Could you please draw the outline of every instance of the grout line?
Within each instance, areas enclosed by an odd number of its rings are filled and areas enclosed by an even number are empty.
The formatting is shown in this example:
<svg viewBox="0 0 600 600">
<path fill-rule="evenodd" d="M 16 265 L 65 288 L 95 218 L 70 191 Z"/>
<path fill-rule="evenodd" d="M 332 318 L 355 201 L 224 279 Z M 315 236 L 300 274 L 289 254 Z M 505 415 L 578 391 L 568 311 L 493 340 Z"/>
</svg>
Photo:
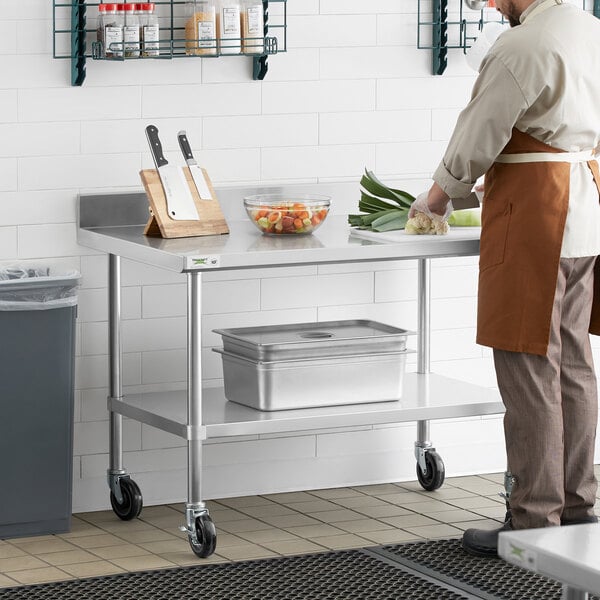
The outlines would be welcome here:
<svg viewBox="0 0 600 600">
<path fill-rule="evenodd" d="M 287 492 L 279 498 L 277 494 L 270 494 L 259 497 L 268 502 L 257 506 L 280 506 L 289 509 L 291 517 L 304 516 L 316 521 L 318 526 L 326 524 L 341 532 L 335 534 L 310 537 L 291 530 L 304 525 L 284 525 L 276 526 L 247 512 L 253 510 L 256 506 L 244 506 L 243 502 L 235 506 L 230 506 L 216 500 L 211 501 L 217 510 L 228 510 L 240 515 L 240 519 L 232 519 L 232 522 L 251 520 L 270 529 L 292 534 L 298 539 L 290 540 L 290 552 L 270 549 L 266 544 L 271 543 L 277 548 L 278 539 L 271 542 L 250 542 L 237 533 L 223 533 L 244 539 L 244 545 L 252 546 L 260 553 L 269 553 L 280 557 L 292 554 L 303 554 L 318 551 L 337 550 L 325 544 L 325 539 L 333 540 L 337 537 L 352 536 L 361 544 L 367 547 L 378 543 L 363 536 L 370 533 L 376 536 L 379 531 L 395 532 L 419 539 L 437 539 L 415 533 L 421 526 L 395 527 L 383 521 L 395 517 L 374 517 L 361 512 L 363 508 L 368 509 L 370 505 L 345 507 L 341 502 L 350 499 L 372 499 L 382 501 L 373 507 L 395 507 L 407 511 L 401 517 L 425 516 L 433 521 L 431 526 L 446 525 L 460 530 L 464 529 L 464 524 L 473 521 L 502 522 L 501 518 L 492 518 L 477 511 L 487 511 L 502 507 L 504 503 L 486 491 L 480 492 L 465 488 L 464 486 L 471 488 L 480 481 L 484 488 L 489 484 L 497 484 L 500 489 L 501 485 L 495 479 L 500 474 L 489 474 L 480 476 L 469 476 L 452 478 L 447 482 L 450 489 L 457 489 L 465 492 L 465 496 L 454 498 L 436 498 L 424 491 L 420 491 L 414 482 L 358 486 L 343 488 L 353 493 L 347 496 L 328 498 L 317 495 L 315 490 L 298 492 L 304 494 L 299 501 L 286 499 L 286 494 L 293 494 L 297 492 Z M 183 559 L 179 562 L 172 557 L 179 551 L 148 550 L 137 543 L 128 541 L 128 533 L 142 531 L 168 533 L 173 537 L 167 540 L 156 540 L 157 545 L 161 542 L 170 543 L 180 539 L 182 551 L 190 551 L 189 558 L 194 558 L 185 539 L 171 528 L 155 524 L 150 520 L 140 519 L 148 528 L 129 532 L 125 526 L 120 530 L 109 530 L 103 528 L 109 525 L 113 526 L 120 521 L 110 520 L 102 520 L 94 523 L 92 515 L 86 516 L 82 513 L 73 516 L 91 530 L 83 533 L 82 537 L 91 537 L 95 535 L 110 535 L 120 541 L 113 545 L 130 545 L 148 554 L 124 558 L 134 558 L 156 560 L 171 563 L 167 566 L 146 568 L 151 569 L 173 568 L 180 566 L 188 566 L 194 562 Z M 438 511 L 429 512 L 424 509 L 418 510 L 421 505 L 419 501 L 406 504 L 395 503 L 385 499 L 387 495 L 405 494 L 418 494 L 426 500 L 440 502 L 440 512 L 463 511 L 468 515 L 472 513 L 473 519 L 452 522 L 435 517 Z M 319 513 L 330 513 L 338 510 L 359 514 L 361 520 L 369 521 L 386 526 L 381 530 L 352 532 L 343 529 L 343 521 L 333 521 L 324 517 L 319 517 Z M 88 563 L 89 560 L 57 566 L 50 563 L 39 555 L 54 553 L 42 552 L 36 553 L 32 550 L 37 544 L 31 544 L 31 550 L 24 549 L 8 539 L 7 544 L 24 552 L 23 558 L 32 557 L 37 558 L 40 562 L 65 574 L 65 579 L 78 579 L 61 568 Z M 323 502 L 339 507 L 327 510 L 312 512 L 301 511 L 289 505 L 299 502 Z M 473 498 L 493 502 L 489 507 L 465 508 L 452 503 L 467 498 Z M 55 552 L 67 552 L 71 550 L 79 550 L 95 555 L 94 549 L 81 547 L 76 544 L 77 538 L 64 538 L 59 534 L 49 537 L 67 542 L 71 548 Z M 168 510 L 157 510 L 157 519 L 181 514 L 180 510 L 168 505 L 164 505 Z M 224 562 L 229 563 L 241 560 L 248 560 L 252 557 L 228 558 L 216 552 L 213 556 L 214 560 L 206 562 Z M 132 572 L 109 559 L 97 555 L 97 562 L 103 562 L 113 567 L 129 572 Z M 316 548 L 300 552 L 294 549 L 293 542 L 301 544 L 308 543 Z M 14 581 L 15 586 L 29 585 L 18 582 L 9 574 L 25 570 L 0 572 L 7 580 Z M 141 562 L 139 569 L 146 569 Z M 596 474 L 600 475 L 600 469 L 596 468 Z M 381 488 L 385 485 L 394 487 Z M 281 515 L 284 519 L 288 515 Z M 83 575 L 82 579 L 89 577 Z M 202 564 L 200 558 L 198 564 Z"/>
</svg>

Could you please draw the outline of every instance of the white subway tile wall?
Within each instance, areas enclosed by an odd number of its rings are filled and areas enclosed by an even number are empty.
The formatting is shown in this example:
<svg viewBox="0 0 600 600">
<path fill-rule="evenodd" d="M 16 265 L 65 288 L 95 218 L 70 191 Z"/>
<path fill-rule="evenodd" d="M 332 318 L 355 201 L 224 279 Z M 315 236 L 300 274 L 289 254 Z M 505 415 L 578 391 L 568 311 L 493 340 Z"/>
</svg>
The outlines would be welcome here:
<svg viewBox="0 0 600 600">
<path fill-rule="evenodd" d="M 417 7 L 415 0 L 288 0 L 288 52 L 270 58 L 266 80 L 252 81 L 252 62 L 248 57 L 116 62 L 88 60 L 85 86 L 70 87 L 70 61 L 52 59 L 52 9 L 49 0 L 0 2 L 0 262 L 48 262 L 81 271 L 76 368 L 74 511 L 88 511 L 110 506 L 105 476 L 108 463 L 108 340 L 107 257 L 76 244 L 76 196 L 81 192 L 141 191 L 138 170 L 152 166 L 143 128 L 153 122 L 160 130 L 167 159 L 179 159 L 175 133 L 185 128 L 199 162 L 208 169 L 214 184 L 357 181 L 366 167 L 413 194 L 425 189 L 439 161 L 458 112 L 467 101 L 474 78 L 459 50 L 450 52 L 448 74 L 432 77 L 430 51 L 416 49 Z M 210 349 L 222 343 L 214 328 L 366 317 L 414 330 L 417 326 L 415 261 L 352 265 L 327 265 L 207 274 L 203 286 L 203 373 L 208 386 L 221 384 L 221 358 Z M 414 423 L 214 440 L 207 444 L 204 489 L 207 498 L 410 479 L 414 479 Z M 123 260 L 123 369 L 125 390 L 160 390 L 173 386 L 183 389 L 186 373 L 186 276 Z M 477 258 L 437 260 L 433 266 L 432 352 L 433 370 L 487 387 L 495 387 L 491 354 L 474 343 L 477 275 Z M 186 499 L 186 453 L 182 440 L 125 418 L 124 463 L 142 488 L 146 505 Z M 501 417 L 495 417 L 432 423 L 432 438 L 452 475 L 504 469 Z M 358 185 L 355 192 L 332 209 L 340 215 L 357 209 Z M 87 14 L 92 27 L 95 19 L 91 6 Z M 407 368 L 416 369 L 413 354 Z"/>
</svg>

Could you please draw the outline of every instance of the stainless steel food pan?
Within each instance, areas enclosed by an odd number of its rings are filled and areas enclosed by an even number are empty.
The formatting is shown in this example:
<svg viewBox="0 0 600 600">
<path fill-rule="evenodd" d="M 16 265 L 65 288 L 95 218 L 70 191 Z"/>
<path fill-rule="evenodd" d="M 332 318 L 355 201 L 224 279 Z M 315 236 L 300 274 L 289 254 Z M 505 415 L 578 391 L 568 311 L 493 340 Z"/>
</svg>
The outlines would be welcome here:
<svg viewBox="0 0 600 600">
<path fill-rule="evenodd" d="M 411 331 L 368 320 L 342 320 L 338 321 L 318 322 L 213 330 L 222 336 L 225 351 L 259 361 L 271 361 L 359 354 L 373 354 L 383 352 L 400 352 L 406 349 L 406 340 Z"/>
<path fill-rule="evenodd" d="M 222 349 L 213 349 L 222 355 L 225 395 L 228 400 L 264 411 L 268 411 L 398 400 L 401 396 L 407 351 L 400 352 L 334 357 L 327 357 L 271 362 L 256 361 L 230 353 Z"/>
</svg>

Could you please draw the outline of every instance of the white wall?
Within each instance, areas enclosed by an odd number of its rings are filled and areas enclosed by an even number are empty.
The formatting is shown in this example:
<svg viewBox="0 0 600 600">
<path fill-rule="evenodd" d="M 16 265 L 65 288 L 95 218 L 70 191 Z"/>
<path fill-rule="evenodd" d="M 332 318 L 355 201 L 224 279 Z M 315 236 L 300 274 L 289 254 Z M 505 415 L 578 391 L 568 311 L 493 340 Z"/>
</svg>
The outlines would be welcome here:
<svg viewBox="0 0 600 600">
<path fill-rule="evenodd" d="M 251 60 L 244 57 L 117 63 L 89 61 L 84 87 L 70 87 L 70 61 L 52 59 L 52 9 L 50 0 L 0 2 L 0 261 L 10 263 L 40 260 L 82 270 L 83 280 L 79 303 L 76 392 L 74 510 L 90 510 L 108 507 L 106 480 L 108 436 L 107 409 L 107 257 L 76 245 L 76 196 L 81 191 L 141 190 L 138 170 L 152 166 L 143 130 L 151 122 L 159 127 L 167 155 L 177 156 L 176 131 L 186 129 L 196 154 L 218 186 L 247 183 L 357 181 L 365 167 L 415 193 L 424 189 L 440 157 L 459 110 L 467 101 L 473 78 L 460 51 L 450 51 L 448 72 L 442 77 L 430 76 L 430 51 L 416 49 L 416 2 L 412 0 L 288 0 L 288 52 L 271 58 L 265 82 L 251 80 Z M 219 357 L 209 349 L 219 342 L 212 328 L 367 316 L 409 328 L 416 327 L 416 268 L 410 263 L 285 268 L 256 273 L 211 273 L 205 277 L 203 369 L 209 385 L 217 385 L 222 375 Z M 414 478 L 414 424 L 214 440 L 205 452 L 206 498 Z M 124 261 L 124 360 L 126 389 L 157 389 L 166 384 L 182 385 L 185 375 L 185 277 Z M 476 258 L 436 260 L 433 271 L 433 369 L 489 388 L 495 385 L 489 352 L 474 343 L 476 278 Z M 127 419 L 125 423 L 125 464 L 141 486 L 146 504 L 186 499 L 185 449 L 179 439 Z M 443 457 L 449 475 L 504 469 L 504 456 L 500 417 L 432 423 L 432 439 Z M 357 208 L 358 193 L 333 209 L 341 214 Z"/>
</svg>

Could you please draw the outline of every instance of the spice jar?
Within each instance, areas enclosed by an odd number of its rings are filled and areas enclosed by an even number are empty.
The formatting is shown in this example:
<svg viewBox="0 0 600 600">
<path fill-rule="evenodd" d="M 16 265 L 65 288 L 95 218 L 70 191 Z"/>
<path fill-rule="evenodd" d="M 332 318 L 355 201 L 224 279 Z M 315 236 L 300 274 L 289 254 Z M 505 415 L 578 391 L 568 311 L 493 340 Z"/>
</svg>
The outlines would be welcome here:
<svg viewBox="0 0 600 600">
<path fill-rule="evenodd" d="M 102 56 L 106 55 L 105 54 L 104 33 L 104 23 L 106 16 L 106 4 L 100 4 L 98 7 L 97 32 L 97 36 L 96 37 L 97 41 L 101 43 L 101 48 Z"/>
<path fill-rule="evenodd" d="M 219 42 L 219 50 L 221 54 L 239 54 L 241 51 L 241 8 L 239 0 L 220 0 L 217 18 L 217 35 Z"/>
<path fill-rule="evenodd" d="M 136 5 L 132 3 L 126 3 L 121 6 L 124 13 L 124 26 L 123 31 L 124 53 L 125 58 L 136 58 L 140 57 L 140 24 L 139 15 L 137 14 Z"/>
<path fill-rule="evenodd" d="M 117 11 L 117 4 L 111 3 L 99 5 L 98 39 L 102 44 L 102 55 L 107 58 L 121 57 L 123 50 L 123 22 L 122 17 Z"/>
<path fill-rule="evenodd" d="M 186 38 L 186 54 L 191 55 L 217 55 L 217 49 L 216 6 L 215 0 L 191 0 L 186 3 L 186 8 L 187 18 L 185 30 Z"/>
<path fill-rule="evenodd" d="M 264 12 L 262 0 L 243 0 L 242 6 L 241 19 L 242 52 L 246 54 L 260 54 L 264 53 Z"/>
<path fill-rule="evenodd" d="M 155 3 L 143 3 L 138 5 L 138 11 L 140 15 L 140 26 L 142 50 L 142 56 L 147 57 L 155 57 L 160 55 L 160 29 L 158 17 L 155 13 Z"/>
</svg>

